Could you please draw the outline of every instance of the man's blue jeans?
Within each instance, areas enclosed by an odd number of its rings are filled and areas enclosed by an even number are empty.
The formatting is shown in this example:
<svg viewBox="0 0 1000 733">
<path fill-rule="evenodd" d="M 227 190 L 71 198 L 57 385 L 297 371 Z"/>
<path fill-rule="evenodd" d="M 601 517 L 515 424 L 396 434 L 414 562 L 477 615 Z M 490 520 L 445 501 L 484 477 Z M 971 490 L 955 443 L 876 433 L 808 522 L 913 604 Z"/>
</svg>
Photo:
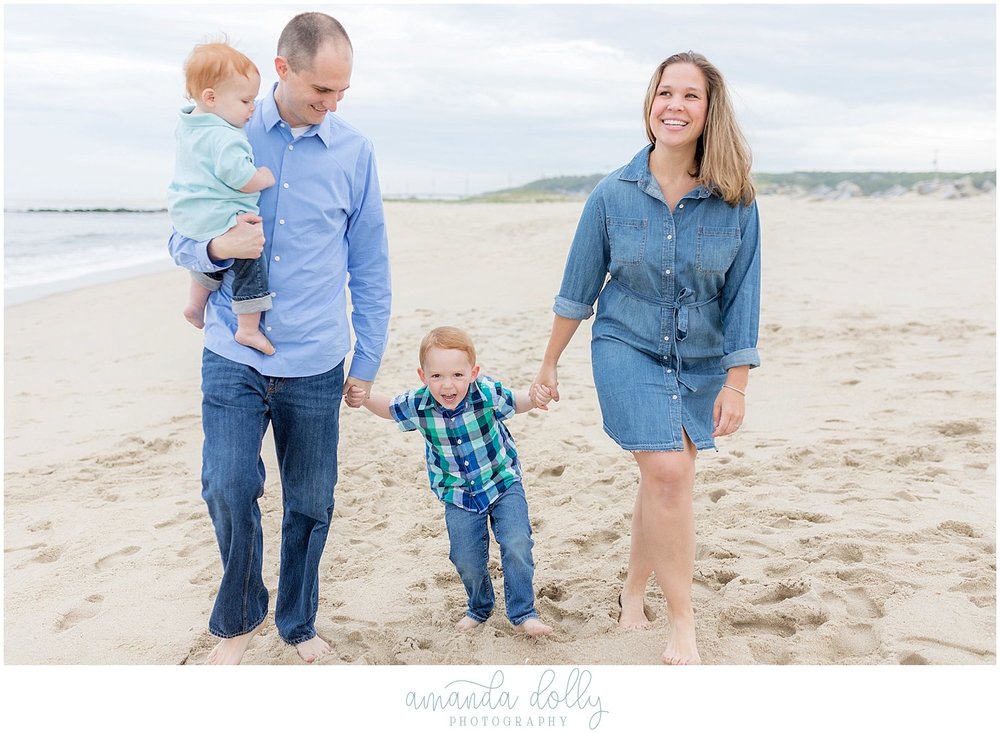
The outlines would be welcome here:
<svg viewBox="0 0 1000 733">
<path fill-rule="evenodd" d="M 206 349 L 203 354 L 202 377 L 204 446 L 203 450 L 202 493 L 212 518 L 223 564 L 223 576 L 208 626 L 212 634 L 227 639 L 253 630 L 267 615 L 268 593 L 262 578 L 263 541 L 258 500 L 263 494 L 265 471 L 261 455 L 262 440 L 269 423 L 272 427 L 282 488 L 283 508 L 279 580 L 274 620 L 281 638 L 294 645 L 314 637 L 318 602 L 319 565 L 334 510 L 334 490 L 337 479 L 337 452 L 343 380 L 343 363 L 322 375 L 294 378 L 265 377 L 250 367 L 224 358 Z"/>
<path fill-rule="evenodd" d="M 534 565 L 532 555 L 533 544 L 525 494 L 521 484 L 516 484 L 505 491 L 489 508 L 486 513 L 479 514 L 450 503 L 446 505 L 445 517 L 451 546 L 450 557 L 460 576 L 468 596 L 467 616 L 479 622 L 484 622 L 492 612 L 495 601 L 494 590 L 488 570 L 489 542 L 488 523 L 492 525 L 494 536 L 500 547 L 506 612 L 512 624 L 519 625 L 529 618 L 538 616 L 534 605 L 533 580 Z"/>
</svg>

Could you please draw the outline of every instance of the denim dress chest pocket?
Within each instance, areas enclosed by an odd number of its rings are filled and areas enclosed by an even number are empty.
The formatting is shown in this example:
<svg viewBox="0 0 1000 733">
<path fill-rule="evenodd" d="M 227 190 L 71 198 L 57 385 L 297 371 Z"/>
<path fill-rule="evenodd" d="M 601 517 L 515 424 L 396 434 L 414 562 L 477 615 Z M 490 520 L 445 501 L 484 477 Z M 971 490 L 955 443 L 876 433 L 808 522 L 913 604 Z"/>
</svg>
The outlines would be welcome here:
<svg viewBox="0 0 1000 733">
<path fill-rule="evenodd" d="M 740 230 L 735 227 L 718 227 L 700 226 L 697 230 L 697 250 L 696 267 L 698 271 L 708 273 L 726 273 L 737 253 L 740 243 Z"/>
<path fill-rule="evenodd" d="M 633 265 L 641 263 L 645 249 L 647 236 L 648 220 L 641 218 L 632 218 L 607 216 L 606 223 L 610 247 L 610 258 L 613 263 L 625 265 Z"/>
</svg>

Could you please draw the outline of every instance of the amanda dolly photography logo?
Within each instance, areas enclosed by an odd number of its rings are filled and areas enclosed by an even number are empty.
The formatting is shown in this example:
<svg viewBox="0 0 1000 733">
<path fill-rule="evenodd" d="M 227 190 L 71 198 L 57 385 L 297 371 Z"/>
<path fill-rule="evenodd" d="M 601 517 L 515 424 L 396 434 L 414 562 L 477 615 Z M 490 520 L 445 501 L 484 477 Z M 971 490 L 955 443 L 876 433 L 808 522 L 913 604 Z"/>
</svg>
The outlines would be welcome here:
<svg viewBox="0 0 1000 733">
<path fill-rule="evenodd" d="M 448 682 L 439 689 L 406 692 L 405 707 L 423 714 L 436 716 L 435 721 L 444 727 L 489 729 L 526 728 L 533 729 L 564 728 L 570 725 L 575 728 L 583 721 L 591 731 L 597 729 L 608 710 L 603 707 L 600 695 L 591 689 L 593 680 L 590 671 L 575 668 L 568 670 L 545 669 L 536 680 L 509 683 L 500 669 L 481 679 L 459 679 Z"/>
</svg>

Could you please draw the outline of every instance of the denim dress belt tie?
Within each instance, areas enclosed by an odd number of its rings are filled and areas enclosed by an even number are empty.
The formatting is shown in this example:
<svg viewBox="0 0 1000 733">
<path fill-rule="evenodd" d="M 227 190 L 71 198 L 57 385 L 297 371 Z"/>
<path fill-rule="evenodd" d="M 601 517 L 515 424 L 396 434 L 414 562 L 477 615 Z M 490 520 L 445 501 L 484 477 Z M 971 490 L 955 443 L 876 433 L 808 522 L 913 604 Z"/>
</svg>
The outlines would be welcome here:
<svg viewBox="0 0 1000 733">
<path fill-rule="evenodd" d="M 657 306 L 673 309 L 675 331 L 671 350 L 676 362 L 676 377 L 678 382 L 693 392 L 698 392 L 696 388 L 684 381 L 682 375 L 682 360 L 677 346 L 678 342 L 685 340 L 687 336 L 689 316 L 689 309 L 702 307 L 718 300 L 720 296 L 718 292 L 710 298 L 697 302 L 691 302 L 696 294 L 692 289 L 682 287 L 675 300 L 659 299 L 639 292 L 627 286 L 615 277 L 610 277 L 608 283 L 620 288 L 632 297 Z"/>
</svg>

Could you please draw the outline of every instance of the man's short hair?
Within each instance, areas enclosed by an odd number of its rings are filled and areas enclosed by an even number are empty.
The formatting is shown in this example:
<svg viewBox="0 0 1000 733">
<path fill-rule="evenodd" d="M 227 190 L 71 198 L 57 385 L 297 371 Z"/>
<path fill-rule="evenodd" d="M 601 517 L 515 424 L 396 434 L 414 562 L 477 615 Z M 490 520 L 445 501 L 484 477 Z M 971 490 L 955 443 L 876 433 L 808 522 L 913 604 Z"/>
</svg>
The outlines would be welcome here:
<svg viewBox="0 0 1000 733">
<path fill-rule="evenodd" d="M 187 97 L 193 100 L 198 98 L 205 89 L 217 87 L 220 83 L 237 74 L 249 78 L 253 75 L 260 76 L 257 66 L 246 56 L 224 41 L 196 45 L 185 62 L 184 69 Z"/>
<path fill-rule="evenodd" d="M 331 16 L 317 12 L 309 12 L 300 14 L 292 18 L 282 31 L 278 41 L 277 54 L 286 59 L 292 70 L 298 72 L 312 68 L 312 64 L 319 49 L 328 42 L 336 45 L 345 44 L 354 52 L 349 37 L 341 24 Z"/>
</svg>

